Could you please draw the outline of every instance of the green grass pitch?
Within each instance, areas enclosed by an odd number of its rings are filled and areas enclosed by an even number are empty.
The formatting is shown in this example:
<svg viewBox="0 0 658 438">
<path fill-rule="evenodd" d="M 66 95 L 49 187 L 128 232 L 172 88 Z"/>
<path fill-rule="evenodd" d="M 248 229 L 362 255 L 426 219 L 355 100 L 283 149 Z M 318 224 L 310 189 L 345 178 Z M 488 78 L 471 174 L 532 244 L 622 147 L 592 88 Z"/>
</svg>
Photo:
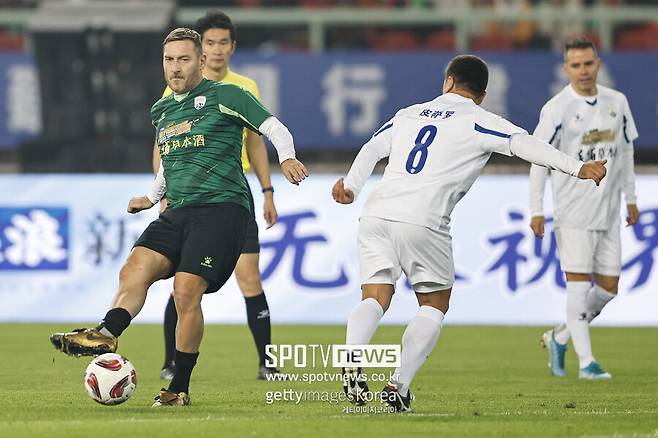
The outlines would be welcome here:
<svg viewBox="0 0 658 438">
<path fill-rule="evenodd" d="M 297 391 L 340 391 L 340 383 L 265 382 L 256 380 L 256 354 L 247 326 L 208 325 L 191 386 L 192 407 L 153 410 L 149 405 L 163 383 L 158 379 L 163 347 L 161 326 L 133 325 L 121 339 L 119 351 L 135 364 L 139 378 L 137 390 L 129 402 L 111 408 L 95 404 L 83 390 L 82 377 L 88 358 L 73 359 L 55 351 L 47 340 L 50 332 L 73 328 L 69 325 L 36 325 L 0 324 L 0 392 L 3 401 L 0 411 L 0 437 L 186 437 L 193 438 L 223 436 L 287 437 L 474 436 L 515 436 L 658 437 L 658 328 L 592 328 L 595 356 L 615 378 L 606 382 L 578 381 L 577 362 L 571 347 L 567 357 L 568 376 L 559 380 L 548 375 L 546 352 L 538 346 L 542 327 L 477 327 L 445 326 L 434 352 L 417 375 L 412 390 L 416 396 L 412 413 L 400 414 L 343 412 L 347 405 L 318 401 L 265 403 L 267 391 L 293 389 Z M 274 326 L 275 343 L 333 344 L 344 341 L 344 326 Z M 399 343 L 404 327 L 386 326 L 379 328 L 373 343 Z M 377 383 L 370 386 L 378 391 L 384 385 Z"/>
</svg>

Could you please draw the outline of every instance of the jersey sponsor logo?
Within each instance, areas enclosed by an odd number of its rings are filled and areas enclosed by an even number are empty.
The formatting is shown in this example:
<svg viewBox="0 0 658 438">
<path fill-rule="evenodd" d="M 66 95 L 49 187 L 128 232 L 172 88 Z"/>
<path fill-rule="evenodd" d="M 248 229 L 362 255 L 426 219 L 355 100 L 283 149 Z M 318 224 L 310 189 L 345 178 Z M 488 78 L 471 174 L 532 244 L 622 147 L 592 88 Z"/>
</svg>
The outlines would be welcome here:
<svg viewBox="0 0 658 438">
<path fill-rule="evenodd" d="M 190 132 L 193 126 L 193 122 L 187 120 L 182 122 L 174 124 L 170 126 L 165 128 L 161 128 L 158 134 L 158 143 L 161 144 L 165 142 L 171 138 L 175 136 L 184 134 Z"/>
<path fill-rule="evenodd" d="M 617 146 L 613 144 L 611 145 L 583 145 L 580 149 L 578 153 L 578 159 L 582 161 L 609 159 L 613 158 L 617 156 Z"/>
<path fill-rule="evenodd" d="M 205 106 L 206 102 L 206 96 L 196 96 L 194 100 L 194 108 L 198 110 L 202 109 Z"/>
<path fill-rule="evenodd" d="M 597 129 L 593 129 L 583 134 L 581 142 L 584 145 L 588 145 L 606 142 L 613 142 L 615 139 L 615 133 L 611 130 L 604 130 L 600 131 Z"/>
<path fill-rule="evenodd" d="M 159 144 L 160 155 L 162 156 L 167 155 L 171 152 L 181 148 L 186 149 L 189 147 L 200 147 L 205 146 L 205 137 L 202 133 L 190 136 L 186 136 L 182 139 L 176 139 L 169 141 L 165 141 L 164 144 Z"/>
<path fill-rule="evenodd" d="M 69 209 L 53 207 L 30 207 L 26 208 L 0 207 L 0 270 L 67 270 L 69 258 Z"/>
</svg>

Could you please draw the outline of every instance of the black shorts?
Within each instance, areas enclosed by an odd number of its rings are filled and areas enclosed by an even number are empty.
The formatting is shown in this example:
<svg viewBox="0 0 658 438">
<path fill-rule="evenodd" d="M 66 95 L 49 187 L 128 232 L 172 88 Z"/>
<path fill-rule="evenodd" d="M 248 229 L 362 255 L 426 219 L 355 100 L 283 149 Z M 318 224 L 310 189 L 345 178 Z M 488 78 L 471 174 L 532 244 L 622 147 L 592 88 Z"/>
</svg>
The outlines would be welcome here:
<svg viewBox="0 0 658 438">
<path fill-rule="evenodd" d="M 255 215 L 255 211 L 253 195 L 250 188 L 248 183 L 247 183 L 249 198 L 250 205 L 251 209 L 251 215 L 248 222 L 246 232 L 245 243 L 241 253 L 247 254 L 256 253 L 256 254 L 260 252 L 259 238 L 258 233 L 258 226 L 256 222 Z"/>
<path fill-rule="evenodd" d="M 250 215 L 247 209 L 237 204 L 228 202 L 222 204 L 186 206 L 165 210 L 159 217 L 149 225 L 136 242 L 134 246 L 142 246 L 158 252 L 172 261 L 174 267 L 171 273 L 165 278 L 169 278 L 177 272 L 185 272 L 199 275 L 210 283 L 205 293 L 215 292 L 220 289 L 230 277 L 244 246 L 246 231 Z"/>
</svg>

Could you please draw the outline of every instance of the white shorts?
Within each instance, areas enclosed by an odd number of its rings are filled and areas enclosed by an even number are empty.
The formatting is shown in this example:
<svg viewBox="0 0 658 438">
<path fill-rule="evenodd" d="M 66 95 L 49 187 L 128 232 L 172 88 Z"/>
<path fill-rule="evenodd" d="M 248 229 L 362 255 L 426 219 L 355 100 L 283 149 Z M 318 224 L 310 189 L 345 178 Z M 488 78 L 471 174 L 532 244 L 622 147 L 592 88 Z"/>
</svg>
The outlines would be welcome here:
<svg viewBox="0 0 658 438">
<path fill-rule="evenodd" d="M 454 283 L 454 264 L 452 255 L 451 238 L 448 233 L 434 230 L 426 227 L 372 217 L 362 217 L 359 224 L 358 239 L 359 258 L 362 284 L 395 284 L 403 271 L 415 292 L 426 293 L 451 288 Z"/>
<path fill-rule="evenodd" d="M 615 225 L 607 230 L 589 230 L 557 227 L 555 230 L 560 258 L 561 267 L 564 272 L 589 274 L 594 273 L 609 276 L 619 276 L 621 271 L 621 256 L 620 225 Z"/>
</svg>

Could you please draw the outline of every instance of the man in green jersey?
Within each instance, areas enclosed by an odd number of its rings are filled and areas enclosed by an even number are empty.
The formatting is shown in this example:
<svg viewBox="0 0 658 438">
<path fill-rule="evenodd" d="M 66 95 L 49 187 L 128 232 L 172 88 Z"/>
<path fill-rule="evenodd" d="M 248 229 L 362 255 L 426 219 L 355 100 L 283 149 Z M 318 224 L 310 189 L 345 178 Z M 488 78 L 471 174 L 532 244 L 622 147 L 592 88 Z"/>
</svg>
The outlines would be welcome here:
<svg viewBox="0 0 658 438">
<path fill-rule="evenodd" d="M 257 379 L 265 380 L 271 375 L 277 374 L 278 370 L 273 367 L 266 367 L 265 345 L 271 344 L 271 333 L 270 312 L 267 299 L 262 285 L 259 267 L 259 258 L 260 248 L 257 223 L 254 212 L 254 202 L 251 190 L 248 190 L 252 212 L 247 229 L 244 247 L 235 268 L 235 278 L 246 303 L 247 322 L 255 343 L 259 359 Z M 260 100 L 258 87 L 255 81 L 233 71 L 230 67 L 231 58 L 236 48 L 236 29 L 231 20 L 226 14 L 218 11 L 209 11 L 195 23 L 194 29 L 201 35 L 203 51 L 207 57 L 207 62 L 203 72 L 205 78 L 215 81 L 237 85 L 245 89 Z M 244 128 L 242 155 L 242 168 L 245 173 L 252 167 L 258 179 L 264 197 L 263 214 L 268 227 L 273 226 L 277 219 L 266 146 L 261 136 L 257 133 Z M 174 357 L 177 314 L 173 294 L 165 307 L 164 322 L 165 357 L 160 377 L 166 380 L 173 378 L 175 367 Z M 153 169 L 156 175 L 160 167 L 160 152 L 157 143 L 153 149 Z M 166 87 L 163 96 L 170 94 L 172 89 Z M 161 206 L 166 204 L 166 199 Z"/>
<path fill-rule="evenodd" d="M 266 135 L 276 148 L 284 177 L 294 184 L 298 184 L 309 174 L 303 164 L 296 160 L 292 137 L 286 127 L 266 110 L 251 94 L 239 87 L 207 80 L 202 74 L 206 59 L 202 51 L 200 34 L 190 29 L 180 27 L 169 34 L 163 42 L 163 63 L 165 78 L 173 93 L 157 101 L 150 110 L 163 163 L 153 188 L 164 187 L 165 179 L 169 205 L 159 218 L 151 223 L 137 241 L 119 275 L 119 288 L 110 309 L 97 327 L 53 334 L 50 339 L 56 349 L 71 355 L 93 355 L 116 351 L 119 337 L 142 308 L 149 286 L 161 278 L 174 277 L 174 297 L 178 314 L 175 357 L 176 372 L 167 390 L 162 389 L 153 406 L 189 405 L 189 381 L 198 356 L 203 331 L 202 294 L 217 291 L 231 275 L 243 247 L 250 210 L 247 185 L 241 166 L 242 129 L 246 128 Z M 149 195 L 131 199 L 128 210 L 133 213 L 153 206 L 163 194 L 153 189 Z"/>
</svg>

